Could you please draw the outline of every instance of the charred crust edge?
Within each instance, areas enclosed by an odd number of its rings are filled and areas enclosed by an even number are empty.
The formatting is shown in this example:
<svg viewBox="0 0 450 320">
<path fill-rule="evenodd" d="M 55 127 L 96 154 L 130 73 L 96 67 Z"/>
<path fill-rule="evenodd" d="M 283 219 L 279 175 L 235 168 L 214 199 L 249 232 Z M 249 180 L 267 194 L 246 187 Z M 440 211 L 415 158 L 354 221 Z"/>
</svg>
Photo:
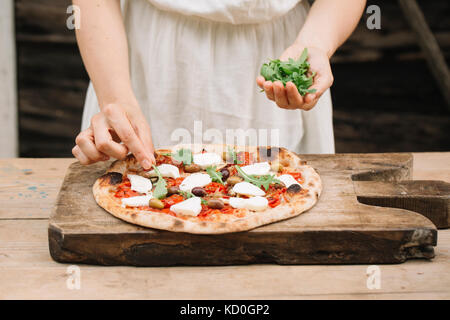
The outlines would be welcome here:
<svg viewBox="0 0 450 320">
<path fill-rule="evenodd" d="M 108 172 L 99 178 L 111 185 L 115 185 L 121 183 L 122 183 L 123 177 L 124 176 L 120 173 L 116 172 Z"/>
<path fill-rule="evenodd" d="M 298 184 L 293 184 L 287 188 L 287 193 L 292 194 L 290 195 L 298 193 L 302 190 L 302 187 Z"/>
</svg>

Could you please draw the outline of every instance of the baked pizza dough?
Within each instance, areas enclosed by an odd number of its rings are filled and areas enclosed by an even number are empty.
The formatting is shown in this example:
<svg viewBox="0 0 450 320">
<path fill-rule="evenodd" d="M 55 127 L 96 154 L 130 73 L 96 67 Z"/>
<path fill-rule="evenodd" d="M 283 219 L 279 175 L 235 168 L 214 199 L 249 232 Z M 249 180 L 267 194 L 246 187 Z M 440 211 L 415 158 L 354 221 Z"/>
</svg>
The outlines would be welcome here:
<svg viewBox="0 0 450 320">
<path fill-rule="evenodd" d="M 322 190 L 322 182 L 317 172 L 297 155 L 287 149 L 275 147 L 258 147 L 202 144 L 204 145 L 182 145 L 155 150 L 156 165 L 160 174 L 159 178 L 155 170 L 144 171 L 132 154 L 125 159 L 113 162 L 105 174 L 97 179 L 93 187 L 93 192 L 96 202 L 108 212 L 116 217 L 133 224 L 157 229 L 198 234 L 220 234 L 250 230 L 263 225 L 295 217 L 309 209 L 317 202 Z M 155 189 L 160 179 L 164 179 L 166 190 L 171 189 L 168 194 L 157 199 L 153 196 L 158 193 Z M 181 161 L 173 155 L 180 150 L 190 150 L 194 159 Z M 267 186 L 257 185 L 260 181 L 271 181 Z M 219 173 L 220 180 L 214 172 Z M 194 172 L 192 167 L 198 171 Z"/>
</svg>

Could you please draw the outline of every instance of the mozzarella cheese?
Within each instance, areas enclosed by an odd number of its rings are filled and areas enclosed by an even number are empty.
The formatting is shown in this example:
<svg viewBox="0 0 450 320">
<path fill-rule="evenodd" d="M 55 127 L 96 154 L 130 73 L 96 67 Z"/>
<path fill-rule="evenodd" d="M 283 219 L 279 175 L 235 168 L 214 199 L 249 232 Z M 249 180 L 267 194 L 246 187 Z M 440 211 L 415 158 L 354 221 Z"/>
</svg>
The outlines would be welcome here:
<svg viewBox="0 0 450 320">
<path fill-rule="evenodd" d="M 131 207 L 144 206 L 148 206 L 149 204 L 149 200 L 153 197 L 152 194 L 148 194 L 143 196 L 138 196 L 126 198 L 123 198 L 121 199 L 122 203 L 122 207 L 130 206 Z"/>
<path fill-rule="evenodd" d="M 268 201 L 265 197 L 256 196 L 247 199 L 234 197 L 229 198 L 229 204 L 234 208 L 244 208 L 255 211 L 260 211 L 265 210 L 268 206 Z"/>
<path fill-rule="evenodd" d="M 256 175 L 260 176 L 261 175 L 268 175 L 271 168 L 270 164 L 267 162 L 259 162 L 261 163 L 256 163 L 249 165 L 241 167 L 242 170 L 248 175 Z"/>
<path fill-rule="evenodd" d="M 139 175 L 132 174 L 128 174 L 127 176 L 131 183 L 131 190 L 133 190 L 140 193 L 144 193 L 146 194 L 152 191 L 152 182 L 148 179 Z"/>
<path fill-rule="evenodd" d="M 170 208 L 170 210 L 177 214 L 187 215 L 192 216 L 196 216 L 200 213 L 202 208 L 201 205 L 201 198 L 197 197 L 193 197 L 173 205 Z"/>
<path fill-rule="evenodd" d="M 238 194 L 250 196 L 264 196 L 265 192 L 261 189 L 254 185 L 248 182 L 240 182 L 236 184 L 235 184 L 232 190 L 236 193 Z"/>
<path fill-rule="evenodd" d="M 286 187 L 287 188 L 292 185 L 295 184 L 301 185 L 295 179 L 292 175 L 288 174 L 284 174 L 277 177 L 276 178 L 282 182 Z"/>
<path fill-rule="evenodd" d="M 175 178 L 179 178 L 180 177 L 179 168 L 171 164 L 162 164 L 158 166 L 157 167 L 159 171 L 163 177 Z M 149 173 L 150 176 L 157 176 L 155 170 L 151 170 Z"/>
<path fill-rule="evenodd" d="M 224 162 L 222 158 L 219 154 L 215 153 L 211 153 L 205 152 L 207 153 L 203 153 L 195 154 L 193 156 L 193 162 L 198 165 L 202 168 L 205 169 L 210 166 L 218 165 Z"/>
<path fill-rule="evenodd" d="M 202 187 L 212 182 L 212 181 L 211 177 L 207 174 L 203 173 L 195 173 L 188 176 L 184 179 L 180 185 L 180 190 L 185 191 L 190 191 L 195 187 Z"/>
</svg>

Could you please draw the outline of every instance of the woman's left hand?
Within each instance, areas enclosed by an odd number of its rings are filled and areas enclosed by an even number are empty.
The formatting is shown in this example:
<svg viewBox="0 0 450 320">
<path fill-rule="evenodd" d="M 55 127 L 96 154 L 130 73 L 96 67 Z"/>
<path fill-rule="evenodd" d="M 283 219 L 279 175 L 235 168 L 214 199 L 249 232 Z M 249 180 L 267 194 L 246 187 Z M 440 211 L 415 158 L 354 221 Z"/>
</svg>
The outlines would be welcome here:
<svg viewBox="0 0 450 320">
<path fill-rule="evenodd" d="M 310 70 L 316 72 L 314 79 L 313 84 L 309 89 L 316 89 L 316 93 L 309 93 L 304 96 L 300 95 L 294 83 L 290 82 L 287 83 L 285 88 L 280 80 L 275 82 L 267 81 L 262 76 L 258 76 L 256 80 L 259 87 L 265 91 L 267 98 L 275 102 L 280 108 L 289 109 L 297 109 L 310 110 L 315 106 L 318 100 L 325 91 L 330 88 L 333 82 L 333 75 L 331 69 L 328 55 L 323 50 L 312 47 L 308 47 L 308 61 L 310 64 Z M 285 50 L 279 60 L 286 61 L 290 58 L 297 60 L 300 56 L 305 46 L 300 46 L 294 44 Z"/>
</svg>

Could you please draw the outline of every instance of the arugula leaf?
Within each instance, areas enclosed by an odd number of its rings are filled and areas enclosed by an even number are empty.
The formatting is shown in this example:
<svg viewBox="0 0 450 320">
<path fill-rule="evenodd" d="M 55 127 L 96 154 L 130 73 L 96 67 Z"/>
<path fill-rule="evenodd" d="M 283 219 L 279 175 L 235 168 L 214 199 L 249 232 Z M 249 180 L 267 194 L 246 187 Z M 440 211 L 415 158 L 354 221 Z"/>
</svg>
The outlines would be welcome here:
<svg viewBox="0 0 450 320">
<path fill-rule="evenodd" d="M 183 196 L 185 199 L 189 199 L 190 198 L 195 197 L 195 195 L 191 193 L 193 192 L 187 191 L 183 191 L 179 190 L 179 194 Z M 200 198 L 201 200 L 201 204 L 207 205 L 205 204 L 207 204 L 207 200 L 206 200 L 202 198 Z"/>
<path fill-rule="evenodd" d="M 234 149 L 229 146 L 228 147 L 228 154 L 233 161 L 233 164 L 241 164 L 242 162 L 237 159 L 237 154 Z"/>
<path fill-rule="evenodd" d="M 172 156 L 173 158 L 178 161 L 182 162 L 186 165 L 190 165 L 192 163 L 193 159 L 192 151 L 189 149 L 180 149 L 173 153 Z"/>
<path fill-rule="evenodd" d="M 158 199 L 160 199 L 164 198 L 167 194 L 168 191 L 166 187 L 167 184 L 165 180 L 162 176 L 158 168 L 154 165 L 152 165 L 154 169 L 154 170 L 158 177 L 158 181 L 156 183 L 155 188 L 153 192 L 153 196 Z"/>
<path fill-rule="evenodd" d="M 206 171 L 214 182 L 218 182 L 222 184 L 224 184 L 222 177 L 223 177 L 221 172 L 217 172 L 216 170 L 216 166 L 211 166 L 206 168 Z"/>
<path fill-rule="evenodd" d="M 181 195 L 186 199 L 188 199 L 194 197 L 194 193 L 193 195 L 192 192 L 187 190 L 188 191 L 184 191 L 180 190 L 178 191 L 180 195 Z"/>
<path fill-rule="evenodd" d="M 278 59 L 272 60 L 262 65 L 260 73 L 267 81 L 281 81 L 285 87 L 287 82 L 293 82 L 296 86 L 299 93 L 303 96 L 307 94 L 316 92 L 316 89 L 308 89 L 313 84 L 314 72 L 309 76 L 307 75 L 309 70 L 310 65 L 307 60 L 308 54 L 307 48 L 305 48 L 299 58 L 296 61 L 291 58 L 287 61 L 281 61 Z"/>
<path fill-rule="evenodd" d="M 236 165 L 235 167 L 239 174 L 245 181 L 253 184 L 259 187 L 263 186 L 265 190 L 269 189 L 270 184 L 274 183 L 278 183 L 281 184 L 281 181 L 275 178 L 275 175 L 267 175 L 259 176 L 251 175 L 247 175 L 240 167 Z"/>
<path fill-rule="evenodd" d="M 160 155 L 165 156 L 170 156 L 171 158 L 172 154 L 173 153 L 159 153 Z"/>
</svg>

